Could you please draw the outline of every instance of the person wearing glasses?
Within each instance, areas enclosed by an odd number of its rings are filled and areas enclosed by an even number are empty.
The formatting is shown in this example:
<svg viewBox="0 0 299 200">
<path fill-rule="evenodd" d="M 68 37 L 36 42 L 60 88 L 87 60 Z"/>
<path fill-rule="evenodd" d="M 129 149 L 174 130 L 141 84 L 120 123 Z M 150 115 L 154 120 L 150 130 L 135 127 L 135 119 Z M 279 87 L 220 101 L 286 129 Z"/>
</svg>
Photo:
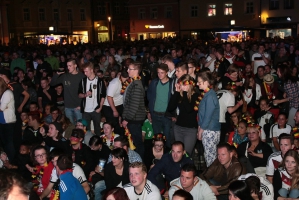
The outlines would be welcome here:
<svg viewBox="0 0 299 200">
<path fill-rule="evenodd" d="M 44 146 L 40 145 L 38 145 L 32 149 L 31 155 L 31 159 L 33 160 L 35 167 L 29 167 L 29 171 L 31 171 L 33 179 L 32 178 L 33 188 L 37 195 L 41 195 L 44 190 L 48 185 L 50 181 L 51 174 L 54 167 L 54 166 L 51 161 L 50 163 L 49 160 L 48 151 Z"/>
<path fill-rule="evenodd" d="M 162 157 L 165 153 L 169 152 L 169 148 L 167 148 L 165 144 L 166 142 L 166 138 L 162 133 L 158 133 L 153 136 L 152 143 L 152 147 L 148 149 L 146 149 L 145 154 L 146 155 L 148 155 L 144 158 L 144 162 L 148 170 L 155 166 L 155 165 Z"/>
<path fill-rule="evenodd" d="M 138 62 L 134 62 L 129 65 L 128 70 L 129 77 L 133 79 L 133 80 L 127 87 L 124 93 L 123 99 L 123 108 L 124 106 L 122 117 L 123 118 L 122 125 L 123 127 L 128 129 L 132 136 L 132 138 L 136 147 L 136 151 L 142 158 L 144 153 L 144 145 L 142 139 L 142 125 L 145 119 L 146 113 L 144 98 L 145 98 L 145 92 L 142 83 L 141 78 L 139 75 L 142 70 L 142 63 Z"/>
</svg>

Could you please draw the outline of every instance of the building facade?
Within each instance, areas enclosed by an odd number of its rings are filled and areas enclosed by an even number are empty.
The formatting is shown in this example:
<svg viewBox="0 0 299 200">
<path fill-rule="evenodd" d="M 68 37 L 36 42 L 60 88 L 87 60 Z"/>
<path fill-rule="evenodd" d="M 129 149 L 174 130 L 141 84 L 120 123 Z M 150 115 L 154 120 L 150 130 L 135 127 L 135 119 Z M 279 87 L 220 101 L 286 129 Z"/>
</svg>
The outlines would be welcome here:
<svg viewBox="0 0 299 200">
<path fill-rule="evenodd" d="M 163 2 L 156 0 L 131 0 L 129 4 L 130 18 L 130 34 L 131 40 L 141 40 L 155 38 L 174 37 L 178 35 L 179 31 L 179 17 L 180 15 L 178 6 L 179 6 L 178 0 L 163 0 Z"/>
<path fill-rule="evenodd" d="M 91 13 L 93 20 L 93 28 L 95 36 L 96 42 L 103 42 L 111 40 L 128 39 L 129 37 L 130 22 L 129 21 L 129 7 L 128 0 L 92 0 L 93 6 L 92 13 Z"/>
<path fill-rule="evenodd" d="M 11 41 L 23 43 L 40 43 L 51 44 L 61 42 L 71 42 L 76 43 L 81 42 L 89 42 L 92 38 L 92 23 L 90 14 L 91 10 L 91 6 L 90 1 L 84 0 L 17 0 L 12 0 L 8 6 L 8 18 L 10 38 Z"/>
<path fill-rule="evenodd" d="M 196 38 L 203 38 L 207 37 L 212 38 L 216 38 L 227 40 L 238 40 L 242 37 L 245 38 L 249 35 L 252 37 L 259 37 L 260 33 L 260 13 L 260 0 L 231 0 L 227 1 L 211 0 L 203 0 L 199 1 L 195 0 L 180 0 L 180 25 L 181 37 L 187 38 L 191 37 Z"/>
<path fill-rule="evenodd" d="M 298 36 L 299 30 L 299 16 L 298 12 L 299 8 L 299 0 L 269 0 L 267 1 L 262 1 L 261 8 L 261 25 L 266 31 L 266 36 L 271 38 L 276 37 L 283 38 L 289 36 L 294 36 L 292 37 Z"/>
</svg>

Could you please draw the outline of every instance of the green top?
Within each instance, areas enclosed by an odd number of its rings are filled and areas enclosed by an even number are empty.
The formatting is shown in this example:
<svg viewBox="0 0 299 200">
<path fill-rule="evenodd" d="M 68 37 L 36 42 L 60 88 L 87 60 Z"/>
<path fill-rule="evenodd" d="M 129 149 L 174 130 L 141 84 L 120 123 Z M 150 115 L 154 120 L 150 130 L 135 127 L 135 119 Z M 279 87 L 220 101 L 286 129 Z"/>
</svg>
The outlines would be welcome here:
<svg viewBox="0 0 299 200">
<path fill-rule="evenodd" d="M 24 70 L 25 74 L 26 72 L 26 63 L 24 59 L 20 58 L 15 58 L 17 59 L 12 60 L 10 68 L 11 70 L 11 75 L 13 75 L 14 71 L 15 68 L 18 67 L 23 70 Z"/>
<path fill-rule="evenodd" d="M 145 132 L 145 138 L 146 140 L 150 139 L 151 140 L 153 138 L 154 134 L 152 126 L 152 123 L 147 119 L 146 119 L 143 124 L 142 128 L 142 132 Z"/>
<path fill-rule="evenodd" d="M 169 86 L 169 81 L 164 84 L 159 80 L 157 85 L 156 92 L 156 98 L 154 107 L 154 111 L 159 112 L 165 112 L 167 108 L 168 104 Z"/>
<path fill-rule="evenodd" d="M 53 70 L 57 70 L 59 67 L 59 63 L 57 58 L 53 56 L 49 56 L 51 57 L 46 57 L 44 60 L 48 62 L 51 66 Z"/>
</svg>

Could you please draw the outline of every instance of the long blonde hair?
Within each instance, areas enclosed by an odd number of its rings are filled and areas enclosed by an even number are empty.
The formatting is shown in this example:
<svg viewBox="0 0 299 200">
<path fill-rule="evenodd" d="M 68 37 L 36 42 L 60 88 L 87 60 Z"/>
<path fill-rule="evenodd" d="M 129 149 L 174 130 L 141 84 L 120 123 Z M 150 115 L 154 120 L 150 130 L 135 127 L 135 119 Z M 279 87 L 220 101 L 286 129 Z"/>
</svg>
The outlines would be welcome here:
<svg viewBox="0 0 299 200">
<path fill-rule="evenodd" d="M 185 85 L 189 85 L 189 90 L 187 92 L 187 97 L 190 103 L 191 101 L 191 96 L 194 94 L 195 90 L 194 91 L 195 82 L 193 78 L 189 75 L 187 74 L 183 74 L 185 75 L 182 75 L 178 81 L 179 84 Z M 180 96 L 183 97 L 183 92 L 181 89 L 180 94 Z"/>
</svg>

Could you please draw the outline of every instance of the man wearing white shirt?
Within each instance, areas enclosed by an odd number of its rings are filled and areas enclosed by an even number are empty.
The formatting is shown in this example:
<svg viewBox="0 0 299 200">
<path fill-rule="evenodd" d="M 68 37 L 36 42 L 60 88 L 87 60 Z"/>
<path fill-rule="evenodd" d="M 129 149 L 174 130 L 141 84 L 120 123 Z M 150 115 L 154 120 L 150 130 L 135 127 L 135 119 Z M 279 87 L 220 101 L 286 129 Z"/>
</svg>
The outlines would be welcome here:
<svg viewBox="0 0 299 200">
<path fill-rule="evenodd" d="M 145 165 L 141 162 L 133 162 L 135 163 L 131 163 L 129 169 L 129 173 L 130 183 L 125 185 L 124 188 L 129 198 L 129 199 L 134 200 L 136 199 L 141 200 L 160 200 L 162 199 L 158 188 L 146 178 L 147 176 L 147 170 Z"/>
<path fill-rule="evenodd" d="M 264 44 L 260 44 L 258 50 L 258 52 L 253 54 L 251 59 L 252 61 L 252 66 L 254 70 L 254 74 L 258 73 L 257 72 L 257 68 L 260 66 L 264 66 L 270 62 L 270 58 L 268 53 L 264 52 L 265 48 Z"/>
</svg>

